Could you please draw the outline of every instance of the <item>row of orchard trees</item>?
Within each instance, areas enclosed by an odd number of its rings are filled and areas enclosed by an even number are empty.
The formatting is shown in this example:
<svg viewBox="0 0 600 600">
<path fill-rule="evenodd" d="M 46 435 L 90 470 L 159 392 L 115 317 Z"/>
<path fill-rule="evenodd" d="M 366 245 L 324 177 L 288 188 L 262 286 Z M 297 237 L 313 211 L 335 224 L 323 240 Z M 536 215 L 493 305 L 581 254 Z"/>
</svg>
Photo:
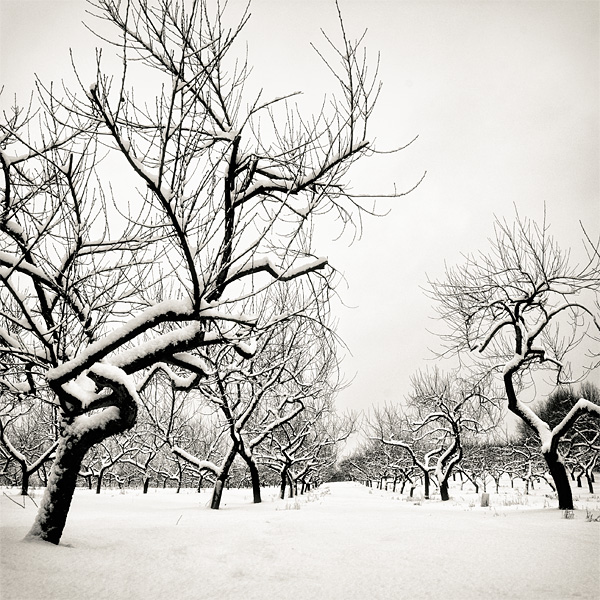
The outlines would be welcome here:
<svg viewBox="0 0 600 600">
<path fill-rule="evenodd" d="M 398 452 L 409 457 L 409 462 L 424 480 L 425 496 L 429 495 L 429 482 L 433 474 L 439 486 L 442 499 L 448 499 L 448 482 L 451 474 L 464 464 L 465 447 L 470 447 L 470 460 L 491 443 L 483 438 L 499 423 L 501 412 L 506 408 L 520 419 L 520 448 L 498 454 L 513 458 L 519 453 L 533 469 L 532 446 L 536 444 L 562 509 L 573 509 L 573 501 L 568 472 L 569 467 L 585 474 L 590 485 L 600 449 L 600 404 L 596 387 L 586 384 L 579 389 L 580 396 L 573 397 L 573 388 L 565 387 L 571 380 L 580 381 L 598 371 L 600 352 L 600 254 L 598 245 L 584 235 L 587 258 L 582 265 L 573 265 L 568 252 L 562 251 L 548 232 L 547 226 L 520 219 L 518 215 L 513 225 L 498 219 L 489 253 L 468 256 L 462 265 L 448 269 L 444 279 L 430 282 L 430 295 L 436 304 L 443 322 L 445 350 L 440 357 L 454 357 L 460 365 L 459 369 L 445 374 L 439 369 L 422 372 L 413 378 L 411 392 L 404 407 L 389 405 L 375 410 L 368 423 L 368 435 L 382 446 L 374 454 L 384 454 L 393 463 Z M 540 381 L 535 378 L 552 371 L 558 388 L 554 396 L 532 402 L 527 389 Z M 579 367 L 575 374 L 572 363 Z"/>
<path fill-rule="evenodd" d="M 339 444 L 353 431 L 354 419 L 350 416 L 342 417 L 336 413 L 333 401 L 339 385 L 335 343 L 329 331 L 316 322 L 303 317 L 286 320 L 259 337 L 257 350 L 251 359 L 244 359 L 228 346 L 204 357 L 210 364 L 211 375 L 202 380 L 191 393 L 185 393 L 172 383 L 177 376 L 172 371 L 165 375 L 165 365 L 139 395 L 140 405 L 137 422 L 131 430 L 105 440 L 90 449 L 84 459 L 79 475 L 99 492 L 105 479 L 110 478 L 120 486 L 141 485 L 146 493 L 150 482 L 190 486 L 191 477 L 197 486 L 210 482 L 214 487 L 212 507 L 219 508 L 223 486 L 230 479 L 251 482 L 255 502 L 261 502 L 261 481 L 273 481 L 272 472 L 277 474 L 283 496 L 287 484 L 291 494 L 321 480 L 336 461 Z M 32 403 L 26 411 L 22 405 L 5 404 L 0 425 L 0 449 L 4 457 L 3 476 L 5 482 L 20 483 L 26 495 L 30 476 L 38 470 L 42 483 L 47 484 L 46 461 L 52 459 L 60 437 L 54 406 Z"/>
<path fill-rule="evenodd" d="M 372 152 L 367 126 L 379 89 L 376 71 L 370 71 L 362 48 L 347 37 L 342 23 L 340 43 L 319 52 L 338 87 L 317 114 L 303 115 L 291 97 L 265 98 L 247 86 L 250 70 L 238 40 L 249 15 L 246 11 L 232 27 L 221 4 L 207 1 L 96 0 L 89 5 L 103 44 L 116 46 L 117 64 L 98 51 L 94 79 L 78 71 L 76 87 L 38 85 L 30 103 L 4 111 L 0 125 L 0 392 L 2 396 L 3 456 L 22 465 L 23 476 L 35 473 L 49 456 L 53 459 L 44 496 L 29 536 L 59 543 L 79 476 L 114 460 L 111 438 L 132 430 L 132 451 L 124 443 L 122 461 L 158 468 L 152 457 L 165 444 L 176 457 L 216 480 L 215 505 L 236 457 L 244 461 L 255 478 L 257 464 L 269 465 L 288 482 L 318 468 L 343 428 L 332 416 L 331 404 L 337 383 L 332 337 L 326 334 L 334 271 L 312 248 L 314 227 L 323 213 L 345 226 L 360 217 L 359 199 L 348 191 L 346 174 L 354 162 Z"/>
<path fill-rule="evenodd" d="M 486 397 L 484 403 L 478 392 L 475 407 L 465 407 L 465 396 L 455 402 L 441 399 L 441 390 L 448 394 L 453 388 L 449 378 L 444 378 L 442 386 L 427 398 L 435 397 L 437 406 L 423 418 L 421 405 L 414 411 L 414 396 L 409 397 L 405 410 L 391 404 L 375 410 L 367 425 L 371 437 L 368 443 L 340 462 L 336 477 L 364 482 L 404 493 L 407 485 L 411 497 L 417 485 L 422 486 L 424 499 L 430 499 L 434 484 L 442 500 L 449 500 L 449 485 L 459 479 L 461 490 L 467 482 L 477 491 L 487 492 L 490 485 L 498 492 L 502 478 L 510 480 L 513 487 L 515 480 L 521 480 L 527 494 L 537 481 L 543 480 L 556 491 L 556 484 L 540 451 L 540 435 L 523 423 L 510 435 L 501 432 L 498 425 L 500 398 Z M 573 481 L 581 488 L 584 477 L 590 493 L 594 493 L 594 473 L 600 458 L 600 427 L 591 414 L 580 417 L 561 439 L 559 445 L 561 460 Z M 569 386 L 559 387 L 540 405 L 539 414 L 552 427 L 559 425 L 581 396 L 600 406 L 600 389 L 586 382 L 577 389 Z M 438 371 L 427 379 L 429 384 L 440 383 Z"/>
</svg>

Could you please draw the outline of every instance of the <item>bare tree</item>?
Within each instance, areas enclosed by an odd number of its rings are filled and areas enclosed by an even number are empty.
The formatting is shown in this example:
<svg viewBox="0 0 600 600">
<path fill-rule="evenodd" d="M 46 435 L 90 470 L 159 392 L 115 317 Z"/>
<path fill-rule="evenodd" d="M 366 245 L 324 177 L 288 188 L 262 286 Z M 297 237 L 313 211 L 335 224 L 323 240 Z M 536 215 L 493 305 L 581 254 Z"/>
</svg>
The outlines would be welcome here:
<svg viewBox="0 0 600 600">
<path fill-rule="evenodd" d="M 357 416 L 352 413 L 341 415 L 333 410 L 324 413 L 314 426 L 302 450 L 302 460 L 296 460 L 289 472 L 294 488 L 294 492 L 302 494 L 314 487 L 318 487 L 325 479 L 333 473 L 333 469 L 339 457 L 342 445 L 356 429 Z"/>
<path fill-rule="evenodd" d="M 577 472 L 577 486 L 581 488 L 581 477 L 585 474 L 589 489 L 593 494 L 593 471 L 598 459 L 600 447 L 600 427 L 592 415 L 583 414 L 574 422 L 569 431 L 562 436 L 559 444 L 559 448 L 565 463 L 569 469 L 573 478 Z M 537 408 L 538 415 L 552 427 L 558 425 L 578 401 L 582 397 L 595 404 L 600 406 L 600 390 L 593 384 L 586 382 L 577 389 L 570 386 L 561 386 L 555 389 Z M 540 441 L 536 431 L 531 429 L 525 422 L 521 422 L 521 426 L 517 430 L 517 442 L 524 444 L 539 444 Z"/>
<path fill-rule="evenodd" d="M 423 484 L 425 499 L 430 499 L 431 478 L 437 463 L 436 458 L 443 450 L 442 446 L 433 444 L 424 437 L 414 435 L 412 417 L 406 412 L 402 406 L 395 404 L 385 404 L 384 406 L 374 409 L 369 425 L 371 439 L 392 447 L 400 448 L 406 451 L 412 460 L 413 466 L 419 470 Z"/>
<path fill-rule="evenodd" d="M 448 482 L 463 457 L 463 445 L 474 440 L 476 435 L 484 433 L 497 425 L 499 419 L 498 400 L 488 377 L 462 379 L 457 372 L 445 373 L 435 368 L 415 373 L 411 380 L 412 387 L 405 406 L 387 404 L 374 410 L 370 425 L 370 434 L 373 440 L 377 440 L 386 446 L 405 450 L 421 473 L 424 485 L 424 497 L 429 499 L 431 478 L 438 483 L 442 500 L 449 500 Z M 400 462 L 393 467 L 401 467 Z"/>
<path fill-rule="evenodd" d="M 534 371 L 541 369 L 553 369 L 559 383 L 572 376 L 569 361 L 572 350 L 583 343 L 597 344 L 600 327 L 597 298 L 600 290 L 600 255 L 597 248 L 588 244 L 589 258 L 582 266 L 571 266 L 569 257 L 548 234 L 546 224 L 539 225 L 517 218 L 513 226 L 503 221 L 496 221 L 490 252 L 468 257 L 462 266 L 448 269 L 444 280 L 431 282 L 431 296 L 436 301 L 439 313 L 449 328 L 449 333 L 444 336 L 449 353 L 459 354 L 464 362 L 468 353 L 473 353 L 484 367 L 501 375 L 509 409 L 536 431 L 541 442 L 541 450 L 555 484 L 560 509 L 573 509 L 572 493 L 559 448 L 560 440 L 584 412 L 600 416 L 599 406 L 581 397 L 556 426 L 551 427 L 526 403 L 519 398 L 520 391 Z M 583 367 L 584 374 L 593 364 Z"/>
<path fill-rule="evenodd" d="M 0 122 L 0 168 L 2 172 L 0 271 L 0 354 L 4 366 L 0 386 L 32 397 L 50 388 L 62 410 L 61 437 L 44 499 L 29 536 L 59 543 L 84 455 L 94 445 L 133 426 L 137 418 L 138 394 L 159 370 L 169 376 L 178 390 L 190 390 L 210 372 L 200 352 L 210 346 L 228 345 L 247 358 L 254 354 L 256 332 L 270 324 L 246 311 L 253 296 L 260 296 L 272 283 L 304 278 L 308 289 L 320 289 L 323 295 L 305 294 L 307 303 L 327 302 L 328 285 L 313 286 L 314 278 L 330 276 L 326 260 L 312 253 L 311 235 L 315 214 L 333 211 L 344 225 L 356 216 L 357 200 L 347 192 L 345 175 L 352 164 L 370 151 L 366 128 L 378 91 L 376 73 L 369 73 L 360 45 L 348 39 L 342 26 L 342 44 L 328 63 L 342 92 L 316 115 L 304 119 L 284 97 L 270 100 L 243 95 L 250 68 L 230 56 L 248 15 L 244 13 L 238 25 L 228 29 L 222 8 L 212 11 L 208 1 L 192 0 L 188 7 L 164 2 L 97 0 L 92 9 L 118 33 L 112 41 L 119 49 L 123 67 L 113 76 L 105 69 L 99 52 L 95 81 L 78 92 L 39 84 L 38 109 L 15 109 Z"/>
<path fill-rule="evenodd" d="M 137 435 L 142 438 L 147 456 L 144 462 L 145 484 L 146 490 L 149 469 L 157 474 L 167 474 L 164 468 L 159 471 L 151 463 L 153 457 L 160 456 L 161 465 L 175 465 L 179 472 L 181 468 L 181 461 L 186 462 L 188 471 L 191 467 L 199 478 L 198 487 L 200 488 L 205 475 L 210 473 L 217 478 L 222 470 L 216 463 L 222 460 L 225 450 L 224 433 L 212 408 L 207 405 L 204 395 L 197 389 L 187 390 L 185 384 L 182 389 L 178 389 L 179 376 L 165 365 L 161 365 L 157 373 L 139 395 L 141 404 L 144 408 L 141 421 L 136 428 Z M 129 461 L 141 469 L 139 461 Z M 145 431 L 140 433 L 141 425 Z M 164 455 L 170 453 L 174 456 Z"/>
<path fill-rule="evenodd" d="M 88 454 L 86 463 L 87 469 L 92 475 L 96 477 L 96 494 L 100 494 L 105 475 L 118 463 L 122 461 L 130 455 L 138 453 L 140 449 L 132 435 L 126 433 L 119 436 L 114 436 L 101 442 L 92 449 Z"/>
<path fill-rule="evenodd" d="M 417 418 L 411 423 L 413 435 L 421 439 L 428 439 L 432 446 L 437 449 L 435 456 L 436 463 L 435 474 L 443 501 L 449 500 L 448 484 L 451 475 L 462 459 L 464 442 L 474 439 L 476 435 L 485 433 L 496 426 L 501 418 L 498 409 L 498 396 L 490 385 L 489 377 L 463 379 L 455 372 L 445 374 L 436 368 L 432 370 L 418 372 L 412 379 L 412 388 L 409 403 Z"/>
<path fill-rule="evenodd" d="M 283 336 L 275 337 L 271 352 L 265 357 L 271 365 L 283 365 L 280 374 L 268 388 L 261 388 L 269 392 L 248 428 L 248 442 L 244 447 L 253 449 L 257 462 L 261 462 L 280 472 L 282 491 L 288 483 L 292 495 L 295 491 L 298 481 L 304 481 L 321 466 L 324 455 L 334 456 L 337 445 L 350 434 L 353 424 L 352 419 L 336 419 L 334 404 L 336 395 L 342 386 L 334 336 L 320 319 L 298 319 L 293 328 L 286 328 Z"/>
<path fill-rule="evenodd" d="M 228 347 L 217 349 L 206 357 L 214 373 L 198 387 L 208 410 L 214 409 L 215 424 L 227 446 L 223 454 L 220 465 L 215 472 L 216 478 L 211 507 L 215 509 L 219 508 L 224 486 L 235 463 L 236 456 L 241 458 L 248 466 L 255 504 L 261 501 L 259 469 L 255 457 L 255 451 L 265 439 L 304 409 L 304 401 L 312 393 L 320 393 L 315 387 L 319 382 L 315 380 L 309 385 L 308 365 L 312 370 L 319 362 L 319 353 L 313 350 L 327 337 L 326 332 L 321 326 L 322 335 L 319 339 L 314 333 L 315 322 L 306 315 L 277 322 L 257 337 L 255 355 L 249 360 L 244 359 Z M 192 464 L 199 464 L 199 457 L 181 451 L 180 446 L 174 446 L 172 451 Z M 304 386 L 296 385 L 299 378 L 303 378 Z M 294 305 L 292 298 L 287 307 Z"/>
</svg>

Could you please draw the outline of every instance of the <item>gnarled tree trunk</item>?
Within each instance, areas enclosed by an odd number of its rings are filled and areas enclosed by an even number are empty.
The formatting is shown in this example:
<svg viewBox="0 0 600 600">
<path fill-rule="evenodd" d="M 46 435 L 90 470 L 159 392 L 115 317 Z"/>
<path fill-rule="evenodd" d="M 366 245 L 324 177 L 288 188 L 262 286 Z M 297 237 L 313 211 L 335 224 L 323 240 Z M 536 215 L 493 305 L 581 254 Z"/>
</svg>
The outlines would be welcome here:
<svg viewBox="0 0 600 600">
<path fill-rule="evenodd" d="M 34 523 L 25 539 L 39 539 L 55 544 L 59 543 L 63 533 L 81 465 L 87 451 L 94 445 L 111 436 L 129 429 L 134 425 L 137 415 L 137 404 L 124 384 L 104 377 L 95 376 L 98 386 L 112 388 L 112 393 L 105 397 L 102 404 L 105 408 L 95 415 L 64 416 L 61 425 L 61 436 L 47 486 Z"/>
</svg>

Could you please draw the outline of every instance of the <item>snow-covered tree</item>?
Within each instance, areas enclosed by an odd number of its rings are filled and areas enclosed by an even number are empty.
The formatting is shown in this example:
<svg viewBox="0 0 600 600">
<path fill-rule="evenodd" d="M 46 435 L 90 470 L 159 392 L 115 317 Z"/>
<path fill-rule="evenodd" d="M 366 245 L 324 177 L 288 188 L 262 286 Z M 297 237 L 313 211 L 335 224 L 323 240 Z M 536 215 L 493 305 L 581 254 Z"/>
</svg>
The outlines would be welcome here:
<svg viewBox="0 0 600 600">
<path fill-rule="evenodd" d="M 439 313 L 450 331 L 445 337 L 448 352 L 460 355 L 465 362 L 469 352 L 489 370 L 501 374 L 509 409 L 535 430 L 541 443 L 541 450 L 557 490 L 560 509 L 573 509 L 572 494 L 559 446 L 561 440 L 583 413 L 600 416 L 599 406 L 584 398 L 578 400 L 560 422 L 552 426 L 519 397 L 521 390 L 533 372 L 542 369 L 554 370 L 559 384 L 572 378 L 570 359 L 573 349 L 588 345 L 592 356 L 598 354 L 597 346 L 600 329 L 600 307 L 598 303 L 600 288 L 600 255 L 597 248 L 587 241 L 588 259 L 580 266 L 572 266 L 568 251 L 564 252 L 549 234 L 545 222 L 540 225 L 517 218 L 513 225 L 497 219 L 489 253 L 469 256 L 461 266 L 447 269 L 445 279 L 431 282 L 431 295 L 436 301 Z M 581 378 L 595 364 L 581 365 Z"/>
<path fill-rule="evenodd" d="M 352 419 L 339 419 L 334 406 L 335 397 L 341 386 L 336 348 L 332 333 L 318 321 L 301 319 L 294 328 L 287 328 L 285 336 L 275 339 L 274 353 L 270 355 L 270 363 L 277 365 L 276 357 L 285 358 L 285 363 L 280 376 L 269 390 L 267 401 L 261 405 L 251 426 L 254 430 L 246 447 L 255 448 L 256 459 L 280 473 L 282 498 L 286 485 L 290 486 L 290 496 L 295 493 L 298 481 L 307 481 L 308 476 L 321 466 L 324 456 L 335 457 L 338 445 L 349 436 L 353 428 Z"/>
<path fill-rule="evenodd" d="M 573 424 L 569 431 L 564 434 L 559 443 L 559 448 L 565 462 L 573 477 L 577 474 L 577 485 L 581 488 L 581 477 L 585 475 L 590 492 L 593 493 L 593 471 L 600 456 L 600 423 L 590 414 L 583 414 Z M 538 415 L 552 427 L 558 425 L 570 411 L 580 398 L 585 398 L 596 405 L 600 405 L 600 389 L 591 383 L 585 382 L 577 389 L 572 386 L 560 386 L 549 395 L 537 408 Z M 517 430 L 517 442 L 523 444 L 541 443 L 537 432 L 529 427 L 526 422 L 521 422 Z"/>
<path fill-rule="evenodd" d="M 369 433 L 373 441 L 377 441 L 384 445 L 404 450 L 411 458 L 413 466 L 417 468 L 422 479 L 425 499 L 429 499 L 432 475 L 434 475 L 437 462 L 436 457 L 443 452 L 443 446 L 434 444 L 424 436 L 414 435 L 413 426 L 413 418 L 402 405 L 388 403 L 380 407 L 375 408 L 369 420 Z"/>
<path fill-rule="evenodd" d="M 371 436 L 386 446 L 404 449 L 411 457 L 415 466 L 419 468 L 424 480 L 425 498 L 429 498 L 430 479 L 432 475 L 439 487 L 442 500 L 449 500 L 448 484 L 451 476 L 456 470 L 463 456 L 463 444 L 496 426 L 499 420 L 498 399 L 487 377 L 461 378 L 457 372 L 445 373 L 435 368 L 417 372 L 411 379 L 412 387 L 405 406 L 387 404 L 375 410 L 371 422 Z"/>
<path fill-rule="evenodd" d="M 255 504 L 261 501 L 259 468 L 255 457 L 256 449 L 275 431 L 306 408 L 304 402 L 311 395 L 331 392 L 323 388 L 332 368 L 337 368 L 334 343 L 327 327 L 321 322 L 325 316 L 317 314 L 304 314 L 300 316 L 291 316 L 283 321 L 273 319 L 273 325 L 257 336 L 255 356 L 248 360 L 241 357 L 229 348 L 216 349 L 207 357 L 213 373 L 199 387 L 207 405 L 216 408 L 218 426 L 228 443 L 217 472 L 211 508 L 219 509 L 223 488 L 235 463 L 236 456 L 246 463 L 250 476 Z M 301 292 L 292 285 L 291 290 L 272 288 L 262 312 L 274 312 L 274 317 L 287 308 L 288 312 L 297 304 Z M 175 452 L 192 464 L 199 464 L 197 457 L 174 447 Z M 322 345 L 327 351 L 317 351 Z"/>
<path fill-rule="evenodd" d="M 438 368 L 418 372 L 412 379 L 412 389 L 409 400 L 409 407 L 415 413 L 411 425 L 413 436 L 418 439 L 427 439 L 433 448 L 437 449 L 435 456 L 435 476 L 439 486 L 442 500 L 449 500 L 448 484 L 451 475 L 463 458 L 463 443 L 495 427 L 499 421 L 498 398 L 491 386 L 488 378 L 461 378 L 458 373 L 442 373 Z"/>
<path fill-rule="evenodd" d="M 346 226 L 359 212 L 357 199 L 348 192 L 346 175 L 352 164 L 372 150 L 366 129 L 378 91 L 376 73 L 370 73 L 361 47 L 347 38 L 343 26 L 340 46 L 326 59 L 341 93 L 330 95 L 319 114 L 303 116 L 287 96 L 267 99 L 244 88 L 251 68 L 231 55 L 249 14 L 230 27 L 222 6 L 202 0 L 186 3 L 97 0 L 90 7 L 102 20 L 104 42 L 117 46 L 121 67 L 106 66 L 99 51 L 95 78 L 79 72 L 80 89 L 61 89 L 40 83 L 34 103 L 4 114 L 0 123 L 0 347 L 2 388 L 34 398 L 51 389 L 62 412 L 61 435 L 46 492 L 29 536 L 59 543 L 83 458 L 91 447 L 134 426 L 138 411 L 138 396 L 159 371 L 180 391 L 189 391 L 212 372 L 202 353 L 212 346 L 229 346 L 245 358 L 254 355 L 258 333 L 272 324 L 249 309 L 271 284 L 303 279 L 306 303 L 327 302 L 331 272 L 326 259 L 315 254 L 311 244 L 316 215 L 327 212 Z"/>
</svg>

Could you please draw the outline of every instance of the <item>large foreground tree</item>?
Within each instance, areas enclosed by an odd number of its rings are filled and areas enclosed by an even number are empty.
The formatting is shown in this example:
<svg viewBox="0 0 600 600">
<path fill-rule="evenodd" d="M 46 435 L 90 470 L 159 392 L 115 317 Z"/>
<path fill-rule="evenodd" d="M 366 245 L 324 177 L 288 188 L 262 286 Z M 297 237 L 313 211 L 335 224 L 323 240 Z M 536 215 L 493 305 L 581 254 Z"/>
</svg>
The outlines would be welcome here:
<svg viewBox="0 0 600 600">
<path fill-rule="evenodd" d="M 0 120 L 0 360 L 0 387 L 18 397 L 53 393 L 62 415 L 60 441 L 39 513 L 29 535 L 57 544 L 62 536 L 82 460 L 90 447 L 135 425 L 139 394 L 159 370 L 179 392 L 192 390 L 211 370 L 202 353 L 208 346 L 229 346 L 245 358 L 254 355 L 256 333 L 289 316 L 285 312 L 267 319 L 253 311 L 267 288 L 275 282 L 304 281 L 306 304 L 327 303 L 331 272 L 326 259 L 313 254 L 311 237 L 316 213 L 334 213 L 346 225 L 356 213 L 356 200 L 347 191 L 346 175 L 352 163 L 371 151 L 366 128 L 378 91 L 376 74 L 369 73 L 362 49 L 342 32 L 341 43 L 327 60 L 341 93 L 329 96 L 320 114 L 303 116 L 285 97 L 266 99 L 245 89 L 250 68 L 231 53 L 249 15 L 243 14 L 237 25 L 229 27 L 222 7 L 206 0 L 188 2 L 97 0 L 91 8 L 107 25 L 106 41 L 114 44 L 121 62 L 116 70 L 105 67 L 99 51 L 94 81 L 79 72 L 80 90 L 38 85 L 38 97 L 26 108 L 15 107 Z"/>
<path fill-rule="evenodd" d="M 580 378 L 596 365 L 600 329 L 600 307 L 597 302 L 600 291 L 600 255 L 597 247 L 587 241 L 588 258 L 583 265 L 573 265 L 568 253 L 562 250 L 549 234 L 545 222 L 541 225 L 517 218 L 514 224 L 498 220 L 495 224 L 495 235 L 489 252 L 471 256 L 460 266 L 448 269 L 444 280 L 431 282 L 432 296 L 437 302 L 440 315 L 450 329 L 445 339 L 449 353 L 458 353 L 465 361 L 467 353 L 473 353 L 481 366 L 499 374 L 503 382 L 508 408 L 536 432 L 541 444 L 541 450 L 555 484 L 560 509 L 573 509 L 571 488 L 559 446 L 561 440 L 581 415 L 587 413 L 600 417 L 600 406 L 581 397 L 556 425 L 552 425 L 519 397 L 521 391 L 534 372 L 543 369 L 553 370 L 559 384 L 573 377 L 570 360 L 574 349 L 588 346 L 590 362 L 580 365 Z"/>
</svg>

